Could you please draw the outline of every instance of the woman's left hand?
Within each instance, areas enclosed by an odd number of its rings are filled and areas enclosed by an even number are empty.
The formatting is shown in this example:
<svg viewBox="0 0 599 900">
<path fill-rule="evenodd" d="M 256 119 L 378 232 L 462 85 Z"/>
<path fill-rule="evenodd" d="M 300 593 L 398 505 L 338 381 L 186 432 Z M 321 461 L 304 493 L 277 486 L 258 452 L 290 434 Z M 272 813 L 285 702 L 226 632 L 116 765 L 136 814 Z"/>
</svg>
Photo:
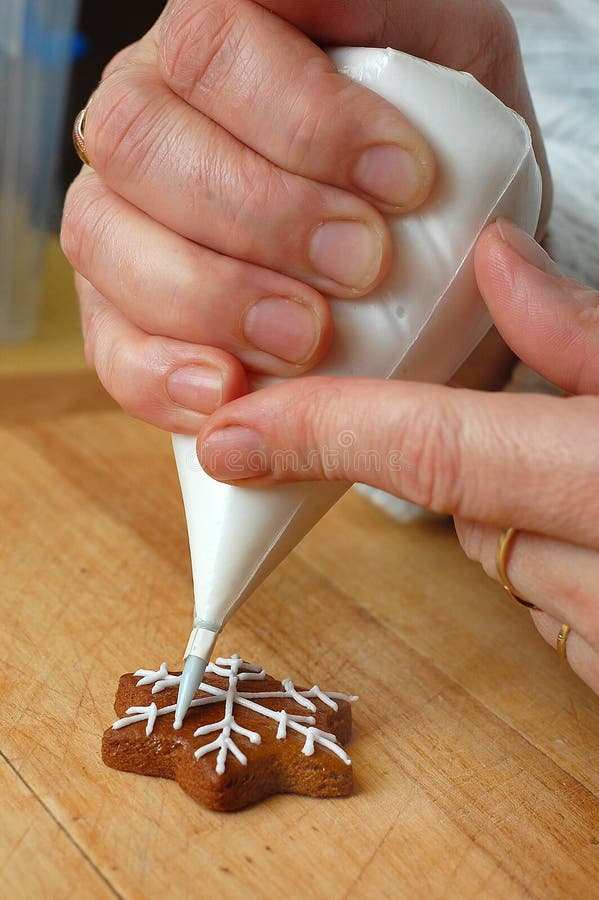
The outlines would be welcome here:
<svg viewBox="0 0 599 900">
<path fill-rule="evenodd" d="M 509 558 L 509 577 L 516 592 L 540 608 L 531 614 L 540 633 L 554 647 L 562 622 L 572 626 L 566 649 L 571 668 L 599 694 L 599 325 L 599 294 L 578 282 L 563 278 L 542 248 L 509 222 L 489 226 L 477 243 L 475 265 L 479 288 L 505 341 L 532 368 L 573 396 L 569 397 L 491 393 L 412 383 L 355 379 L 317 378 L 292 380 L 236 400 L 214 413 L 199 432 L 198 451 L 203 467 L 216 479 L 256 484 L 317 479 L 360 481 L 380 488 L 437 512 L 453 514 L 460 542 L 468 556 L 481 562 L 488 575 L 498 580 L 494 556 L 500 531 L 509 526 L 517 529 Z"/>
</svg>

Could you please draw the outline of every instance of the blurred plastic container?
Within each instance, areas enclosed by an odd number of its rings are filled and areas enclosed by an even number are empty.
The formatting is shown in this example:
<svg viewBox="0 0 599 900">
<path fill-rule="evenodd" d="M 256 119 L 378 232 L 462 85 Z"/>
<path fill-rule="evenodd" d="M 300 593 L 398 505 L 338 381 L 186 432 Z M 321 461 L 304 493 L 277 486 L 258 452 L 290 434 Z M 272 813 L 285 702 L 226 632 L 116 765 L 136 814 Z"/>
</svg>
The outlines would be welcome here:
<svg viewBox="0 0 599 900">
<path fill-rule="evenodd" d="M 55 177 L 60 137 L 62 132 L 70 62 L 76 47 L 74 31 L 79 0 L 0 0 L 0 344 L 21 341 L 31 336 L 36 328 L 46 246 L 49 211 L 56 189 Z"/>
</svg>

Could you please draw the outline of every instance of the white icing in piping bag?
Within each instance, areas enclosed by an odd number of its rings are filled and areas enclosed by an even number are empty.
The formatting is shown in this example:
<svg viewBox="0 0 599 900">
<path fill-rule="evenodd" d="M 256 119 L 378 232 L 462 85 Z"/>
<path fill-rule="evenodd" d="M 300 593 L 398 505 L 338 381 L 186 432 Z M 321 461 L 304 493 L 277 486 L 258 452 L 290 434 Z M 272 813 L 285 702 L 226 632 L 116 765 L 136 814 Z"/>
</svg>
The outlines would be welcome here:
<svg viewBox="0 0 599 900">
<path fill-rule="evenodd" d="M 500 215 L 508 217 L 533 235 L 537 224 L 541 197 L 541 181 L 526 123 L 467 74 L 457 73 L 392 50 L 340 48 L 329 53 L 339 70 L 373 90 L 400 108 L 430 142 L 437 159 L 438 173 L 433 195 L 420 211 L 387 219 L 394 239 L 394 262 L 385 282 L 365 299 L 355 301 L 330 300 L 335 322 L 335 339 L 327 358 L 310 373 L 446 382 L 479 342 L 490 325 L 487 310 L 478 293 L 473 274 L 472 248 L 486 223 Z M 195 593 L 195 622 L 185 653 L 186 661 L 177 704 L 176 723 L 179 727 L 203 676 L 217 636 L 226 620 L 350 486 L 344 483 L 299 483 L 258 489 L 225 485 L 210 478 L 199 466 L 193 437 L 172 435 L 188 526 Z M 343 434 L 336 450 L 343 452 Z M 253 387 L 269 383 L 264 378 Z"/>
</svg>

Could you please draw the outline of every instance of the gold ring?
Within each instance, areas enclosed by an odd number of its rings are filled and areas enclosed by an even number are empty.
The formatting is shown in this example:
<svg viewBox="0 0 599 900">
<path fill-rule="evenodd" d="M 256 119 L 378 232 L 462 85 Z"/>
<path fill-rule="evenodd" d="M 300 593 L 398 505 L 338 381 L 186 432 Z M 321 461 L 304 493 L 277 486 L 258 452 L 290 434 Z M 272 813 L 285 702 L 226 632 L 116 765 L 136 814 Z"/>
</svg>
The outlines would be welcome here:
<svg viewBox="0 0 599 900">
<path fill-rule="evenodd" d="M 562 624 L 556 639 L 556 649 L 560 658 L 567 662 L 567 648 L 566 646 L 568 637 L 572 628 L 566 624 Z"/>
<path fill-rule="evenodd" d="M 539 609 L 536 605 L 527 600 L 516 593 L 506 572 L 507 558 L 511 542 L 517 530 L 510 527 L 501 532 L 497 544 L 495 557 L 496 569 L 504 589 L 510 598 L 526 608 L 533 609 Z"/>
<path fill-rule="evenodd" d="M 74 122 L 72 136 L 75 150 L 79 158 L 84 164 L 89 166 L 90 164 L 87 154 L 85 142 L 84 131 L 88 106 L 85 106 L 78 114 Z"/>
</svg>

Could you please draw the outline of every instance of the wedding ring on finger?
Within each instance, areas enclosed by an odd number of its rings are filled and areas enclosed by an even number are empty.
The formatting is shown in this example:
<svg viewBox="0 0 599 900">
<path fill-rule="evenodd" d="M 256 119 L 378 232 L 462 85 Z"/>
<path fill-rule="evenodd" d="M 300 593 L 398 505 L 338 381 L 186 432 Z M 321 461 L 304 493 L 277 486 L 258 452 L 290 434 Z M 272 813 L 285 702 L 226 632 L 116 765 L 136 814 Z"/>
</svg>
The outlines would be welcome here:
<svg viewBox="0 0 599 900">
<path fill-rule="evenodd" d="M 89 104 L 79 112 L 74 122 L 72 134 L 73 144 L 76 152 L 79 158 L 85 165 L 90 166 L 89 159 L 87 155 L 84 132 L 87 113 Z"/>
<path fill-rule="evenodd" d="M 501 532 L 498 539 L 495 557 L 496 569 L 501 583 L 504 589 L 510 598 L 526 608 L 536 610 L 537 606 L 520 595 L 517 594 L 507 574 L 507 565 L 510 547 L 512 541 L 516 533 L 516 529 L 510 527 Z"/>
<path fill-rule="evenodd" d="M 561 659 L 568 663 L 567 652 L 567 640 L 571 630 L 570 626 L 566 624 L 562 624 L 559 630 L 556 641 L 556 650 Z"/>
</svg>

